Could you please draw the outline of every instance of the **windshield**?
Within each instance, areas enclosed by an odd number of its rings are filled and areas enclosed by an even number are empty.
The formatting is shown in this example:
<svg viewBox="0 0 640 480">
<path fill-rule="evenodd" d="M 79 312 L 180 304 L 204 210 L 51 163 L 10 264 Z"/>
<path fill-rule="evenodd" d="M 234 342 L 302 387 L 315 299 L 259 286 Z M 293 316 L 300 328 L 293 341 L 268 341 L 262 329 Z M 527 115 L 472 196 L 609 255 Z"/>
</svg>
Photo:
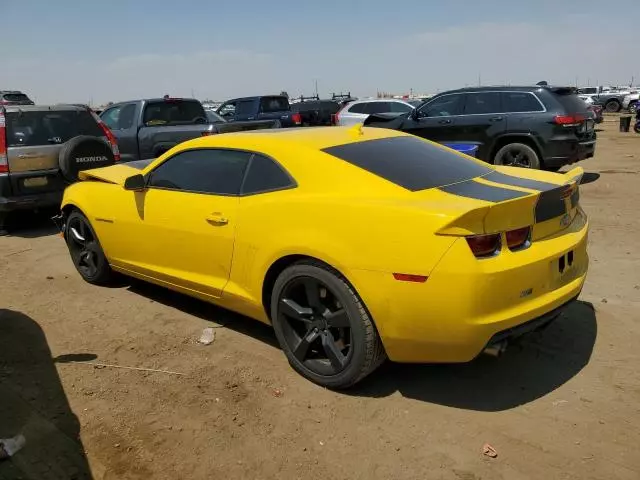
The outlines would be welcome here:
<svg viewBox="0 0 640 480">
<path fill-rule="evenodd" d="M 400 136 L 352 143 L 330 147 L 322 151 L 341 159 L 411 191 L 417 191 L 466 181 L 493 171 L 479 162 L 434 143 L 411 136 Z"/>
</svg>

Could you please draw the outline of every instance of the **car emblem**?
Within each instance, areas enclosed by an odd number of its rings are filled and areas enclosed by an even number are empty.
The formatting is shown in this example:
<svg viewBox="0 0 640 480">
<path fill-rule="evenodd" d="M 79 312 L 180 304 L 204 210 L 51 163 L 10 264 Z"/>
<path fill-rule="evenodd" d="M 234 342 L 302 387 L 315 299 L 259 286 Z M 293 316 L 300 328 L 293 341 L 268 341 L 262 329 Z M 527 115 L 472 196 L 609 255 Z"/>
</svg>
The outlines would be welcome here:
<svg viewBox="0 0 640 480">
<path fill-rule="evenodd" d="M 569 214 L 566 214 L 562 216 L 560 220 L 560 225 L 564 227 L 568 226 L 570 224 L 571 218 Z"/>
</svg>

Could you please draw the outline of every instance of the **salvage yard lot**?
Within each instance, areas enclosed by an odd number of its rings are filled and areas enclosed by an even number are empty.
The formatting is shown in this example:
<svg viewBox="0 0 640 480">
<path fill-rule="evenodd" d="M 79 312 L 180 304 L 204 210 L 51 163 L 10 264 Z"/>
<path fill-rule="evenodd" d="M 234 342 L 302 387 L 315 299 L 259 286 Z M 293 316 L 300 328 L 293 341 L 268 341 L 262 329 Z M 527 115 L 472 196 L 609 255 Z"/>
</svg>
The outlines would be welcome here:
<svg viewBox="0 0 640 480">
<path fill-rule="evenodd" d="M 617 117 L 608 117 L 599 136 L 595 158 L 580 163 L 586 172 L 581 201 L 590 218 L 590 273 L 579 301 L 543 332 L 533 335 L 498 359 L 483 357 L 468 365 L 415 366 L 387 364 L 356 388 L 339 394 L 308 383 L 288 366 L 268 326 L 153 286 L 130 280 L 115 288 L 96 288 L 84 282 L 74 269 L 62 239 L 42 221 L 36 226 L 24 225 L 0 243 L 0 439 L 23 428 L 28 444 L 11 462 L 0 463 L 0 479 L 21 478 L 169 479 L 178 478 L 268 479 L 272 478 L 397 479 L 640 479 L 640 260 L 640 135 L 617 133 Z M 205 346 L 196 342 L 205 327 L 217 327 L 214 344 Z M 102 364 L 163 370 L 159 372 L 80 364 L 84 360 Z M 482 455 L 485 442 L 497 449 L 497 459 Z"/>
</svg>

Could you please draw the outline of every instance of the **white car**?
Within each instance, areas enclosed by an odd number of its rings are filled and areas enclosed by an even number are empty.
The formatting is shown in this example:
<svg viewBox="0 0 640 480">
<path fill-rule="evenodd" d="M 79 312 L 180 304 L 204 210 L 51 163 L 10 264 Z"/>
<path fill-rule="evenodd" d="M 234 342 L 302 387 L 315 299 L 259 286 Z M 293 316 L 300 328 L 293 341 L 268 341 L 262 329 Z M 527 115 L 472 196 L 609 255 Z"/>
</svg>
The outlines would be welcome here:
<svg viewBox="0 0 640 480">
<path fill-rule="evenodd" d="M 622 107 L 624 109 L 628 109 L 631 113 L 635 113 L 637 109 L 640 98 L 640 93 L 631 93 L 625 96 L 623 100 Z"/>
<path fill-rule="evenodd" d="M 335 124 L 342 126 L 352 125 L 364 122 L 369 115 L 378 113 L 405 114 L 410 112 L 416 107 L 406 101 L 399 99 L 387 98 L 385 99 L 364 99 L 355 101 L 348 104 L 341 110 L 335 114 Z"/>
<path fill-rule="evenodd" d="M 594 102 L 594 100 L 592 95 L 577 95 L 588 105 L 592 105 Z"/>
</svg>

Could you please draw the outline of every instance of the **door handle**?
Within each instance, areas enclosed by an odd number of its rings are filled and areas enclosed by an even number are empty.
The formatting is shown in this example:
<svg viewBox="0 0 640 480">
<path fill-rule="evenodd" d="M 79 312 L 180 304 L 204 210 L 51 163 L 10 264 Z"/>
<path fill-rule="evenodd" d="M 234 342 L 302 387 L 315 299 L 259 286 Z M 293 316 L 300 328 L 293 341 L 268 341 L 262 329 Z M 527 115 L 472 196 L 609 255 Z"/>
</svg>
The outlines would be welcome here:
<svg viewBox="0 0 640 480">
<path fill-rule="evenodd" d="M 502 121 L 503 119 L 503 117 L 501 116 L 495 116 L 497 117 L 493 117 L 489 119 L 489 121 L 494 122 Z"/>
<path fill-rule="evenodd" d="M 206 221 L 212 225 L 216 226 L 220 226 L 228 224 L 229 220 L 220 213 L 214 213 L 206 217 Z"/>
<path fill-rule="evenodd" d="M 442 124 L 451 124 L 451 120 L 449 119 L 444 119 L 446 120 L 441 120 L 437 123 Z"/>
</svg>

